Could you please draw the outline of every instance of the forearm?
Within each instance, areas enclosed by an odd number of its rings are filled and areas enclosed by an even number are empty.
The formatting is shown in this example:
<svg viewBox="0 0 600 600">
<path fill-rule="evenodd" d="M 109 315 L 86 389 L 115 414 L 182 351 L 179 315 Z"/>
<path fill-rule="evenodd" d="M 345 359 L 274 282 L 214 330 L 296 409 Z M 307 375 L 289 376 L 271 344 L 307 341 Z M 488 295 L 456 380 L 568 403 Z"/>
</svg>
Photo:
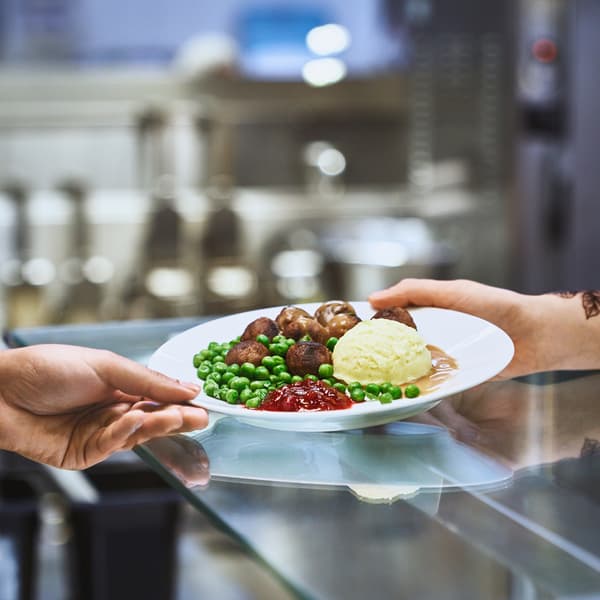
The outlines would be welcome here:
<svg viewBox="0 0 600 600">
<path fill-rule="evenodd" d="M 10 443 L 10 431 L 11 427 L 10 422 L 10 412 L 5 402 L 3 391 L 8 386 L 7 378 L 9 377 L 8 368 L 8 362 L 10 359 L 9 352 L 13 352 L 7 349 L 5 345 L 0 345 L 0 450 L 12 450 L 12 447 Z"/>
<path fill-rule="evenodd" d="M 600 369 L 600 298 L 600 292 L 580 292 L 576 294 L 547 294 L 535 297 L 531 308 L 536 324 L 535 330 L 539 336 L 536 345 L 538 366 L 537 370 L 542 371 L 549 370 Z"/>
<path fill-rule="evenodd" d="M 4 371 L 9 352 L 1 338 L 0 339 L 0 450 L 8 450 L 6 435 L 6 411 L 4 407 L 4 398 L 2 394 L 5 386 L 5 376 Z"/>
</svg>

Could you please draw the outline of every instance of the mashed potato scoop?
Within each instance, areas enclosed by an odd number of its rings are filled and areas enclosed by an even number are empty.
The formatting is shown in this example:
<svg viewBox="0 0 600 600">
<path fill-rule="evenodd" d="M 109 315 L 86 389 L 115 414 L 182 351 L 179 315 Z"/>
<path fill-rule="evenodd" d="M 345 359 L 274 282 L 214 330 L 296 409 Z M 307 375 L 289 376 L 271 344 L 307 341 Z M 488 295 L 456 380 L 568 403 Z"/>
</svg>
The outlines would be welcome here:
<svg viewBox="0 0 600 600">
<path fill-rule="evenodd" d="M 395 385 L 402 385 L 416 380 L 429 373 L 432 367 L 432 357 L 423 339 L 416 330 L 402 323 L 383 318 L 361 321 L 345 334 L 337 343 L 333 352 L 334 377 L 348 383 L 356 380 L 362 384 L 390 382 Z"/>
</svg>

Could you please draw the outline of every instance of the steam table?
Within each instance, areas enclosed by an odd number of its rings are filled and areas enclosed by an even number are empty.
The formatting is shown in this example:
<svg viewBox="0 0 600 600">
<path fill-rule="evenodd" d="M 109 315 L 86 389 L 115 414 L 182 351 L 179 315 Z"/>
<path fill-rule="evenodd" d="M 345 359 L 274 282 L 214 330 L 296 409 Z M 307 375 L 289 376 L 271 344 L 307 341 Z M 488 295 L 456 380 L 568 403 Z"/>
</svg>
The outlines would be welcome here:
<svg viewBox="0 0 600 600">
<path fill-rule="evenodd" d="M 135 451 L 192 505 L 210 517 L 217 526 L 238 540 L 297 597 L 314 599 L 411 598 L 475 599 L 600 598 L 600 372 L 553 374 L 488 384 L 443 402 L 418 420 L 357 431 L 330 433 L 289 433 L 256 428 L 230 419 L 213 420 L 205 431 L 153 440 Z M 206 319 L 197 318 L 14 330 L 7 335 L 8 344 L 69 343 L 110 349 L 144 363 L 168 337 Z"/>
</svg>

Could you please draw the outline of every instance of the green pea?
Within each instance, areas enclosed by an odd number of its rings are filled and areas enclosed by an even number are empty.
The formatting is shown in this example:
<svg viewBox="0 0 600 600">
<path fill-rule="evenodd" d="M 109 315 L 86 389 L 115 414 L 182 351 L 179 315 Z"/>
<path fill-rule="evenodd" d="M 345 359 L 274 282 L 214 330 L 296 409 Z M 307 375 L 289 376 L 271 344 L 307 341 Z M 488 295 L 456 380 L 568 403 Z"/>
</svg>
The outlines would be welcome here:
<svg viewBox="0 0 600 600">
<path fill-rule="evenodd" d="M 239 396 L 240 402 L 245 404 L 246 403 L 248 399 L 254 396 L 254 391 L 247 387 L 246 387 L 239 392 Z"/>
<path fill-rule="evenodd" d="M 217 383 L 209 381 L 204 386 L 204 393 L 209 396 L 214 398 L 215 396 L 216 398 L 216 392 L 217 394 L 219 388 Z"/>
<path fill-rule="evenodd" d="M 312 341 L 312 339 L 310 335 L 306 334 L 307 335 L 302 336 L 299 341 Z"/>
<path fill-rule="evenodd" d="M 196 372 L 199 379 L 206 380 L 208 376 L 211 372 L 211 368 L 205 365 L 200 365 L 202 366 L 199 366 Z"/>
<path fill-rule="evenodd" d="M 226 372 L 228 369 L 227 363 L 223 362 L 216 362 L 213 366 L 213 370 L 222 374 Z"/>
<path fill-rule="evenodd" d="M 335 382 L 333 385 L 334 388 L 342 393 L 345 393 L 347 388 L 346 388 L 345 384 L 344 384 L 340 382 Z"/>
<path fill-rule="evenodd" d="M 420 390 L 417 385 L 411 384 L 405 388 L 404 393 L 405 397 L 408 398 L 414 398 L 418 397 L 420 393 Z"/>
<path fill-rule="evenodd" d="M 261 399 L 255 396 L 252 396 L 245 401 L 245 406 L 248 408 L 252 409 L 256 409 L 260 406 L 261 402 Z"/>
<path fill-rule="evenodd" d="M 291 379 L 292 384 L 293 383 L 297 383 L 303 380 L 303 379 L 301 376 L 297 375 L 293 375 Z"/>
<path fill-rule="evenodd" d="M 229 389 L 225 394 L 224 398 L 227 403 L 232 404 L 237 404 L 239 401 L 239 394 L 237 390 L 233 389 Z"/>
<path fill-rule="evenodd" d="M 331 352 L 334 349 L 338 341 L 338 338 L 336 337 L 330 337 L 326 342 L 326 346 Z"/>
<path fill-rule="evenodd" d="M 332 387 L 334 386 L 335 380 L 332 378 L 323 378 L 321 381 L 326 384 Z"/>
<path fill-rule="evenodd" d="M 256 366 L 252 363 L 248 362 L 244 362 L 241 366 L 239 370 L 240 374 L 250 379 L 254 378 L 256 369 Z"/>
<path fill-rule="evenodd" d="M 318 377 L 312 374 L 308 374 L 304 376 L 304 379 L 307 380 L 318 381 Z"/>
<path fill-rule="evenodd" d="M 379 395 L 379 402 L 382 404 L 388 404 L 392 402 L 393 400 L 391 393 L 387 392 L 383 392 L 383 393 Z"/>
<path fill-rule="evenodd" d="M 393 399 L 398 399 L 402 397 L 402 391 L 400 387 L 401 386 L 392 385 L 391 386 L 388 393 L 390 393 Z"/>
<path fill-rule="evenodd" d="M 235 375 L 239 374 L 241 369 L 240 365 L 237 363 L 233 363 L 229 365 L 228 366 L 228 371 L 234 374 Z"/>
<path fill-rule="evenodd" d="M 265 382 L 263 381 L 255 380 L 250 382 L 250 389 L 254 391 L 260 389 L 264 388 L 264 386 Z"/>
<path fill-rule="evenodd" d="M 272 343 L 278 344 L 286 341 L 286 337 L 282 335 L 277 335 L 272 338 Z"/>
<path fill-rule="evenodd" d="M 227 371 L 221 375 L 221 383 L 224 384 L 229 384 L 236 376 L 233 372 L 229 371 Z"/>
<path fill-rule="evenodd" d="M 285 343 L 273 343 L 269 345 L 269 350 L 272 355 L 280 356 L 283 357 L 287 353 L 288 349 L 287 343 L 283 342 Z"/>
<path fill-rule="evenodd" d="M 260 334 L 256 336 L 256 341 L 268 347 L 270 343 L 270 341 L 267 335 L 263 334 Z"/>
<path fill-rule="evenodd" d="M 363 402 L 365 399 L 366 394 L 362 387 L 354 387 L 349 390 L 351 399 L 356 402 Z"/>
<path fill-rule="evenodd" d="M 356 389 L 362 389 L 362 385 L 361 383 L 357 381 L 354 381 L 348 384 L 348 388 L 349 390 Z"/>
<path fill-rule="evenodd" d="M 333 373 L 333 365 L 332 365 L 328 363 L 323 363 L 319 365 L 318 372 L 319 377 L 324 378 L 328 378 L 332 377 Z"/>
<path fill-rule="evenodd" d="M 261 365 L 262 365 L 267 368 L 267 369 L 272 370 L 275 365 L 274 356 L 265 356 L 261 361 Z"/>
<path fill-rule="evenodd" d="M 370 383 L 365 386 L 365 391 L 369 394 L 374 395 L 372 396 L 377 396 L 381 393 L 381 389 L 379 385 L 374 383 Z"/>
<path fill-rule="evenodd" d="M 260 366 L 256 368 L 255 373 L 255 378 L 259 380 L 265 380 L 269 379 L 270 375 L 269 370 L 266 366 Z"/>
<path fill-rule="evenodd" d="M 245 377 L 241 377 L 235 376 L 229 383 L 229 387 L 238 391 L 239 392 L 245 388 L 248 388 L 250 383 L 249 379 Z"/>
<path fill-rule="evenodd" d="M 292 338 L 287 338 L 285 341 L 286 345 L 287 343 L 288 348 L 292 346 L 296 343 L 296 340 Z"/>
<path fill-rule="evenodd" d="M 277 355 L 272 357 L 275 365 L 280 364 L 285 364 L 285 359 L 281 356 Z"/>
<path fill-rule="evenodd" d="M 203 359 L 199 353 L 198 353 L 193 356 L 193 367 L 197 369 L 200 365 Z"/>
<path fill-rule="evenodd" d="M 199 354 L 202 360 L 209 360 L 213 358 L 214 354 L 208 349 L 204 349 L 199 352 Z"/>
<path fill-rule="evenodd" d="M 221 383 L 222 378 L 221 374 L 215 371 L 211 371 L 206 378 L 206 380 L 212 380 L 216 382 L 217 384 Z"/>
<path fill-rule="evenodd" d="M 275 384 L 279 381 L 279 377 L 277 375 L 273 374 L 272 373 L 269 377 L 269 381 L 274 384 Z"/>
<path fill-rule="evenodd" d="M 264 388 L 260 390 L 258 390 L 255 392 L 255 396 L 260 399 L 261 402 L 265 399 L 269 392 L 270 391 Z"/>
<path fill-rule="evenodd" d="M 292 381 L 292 377 L 290 373 L 286 371 L 282 372 L 278 375 L 279 381 L 285 384 L 291 383 Z"/>
<path fill-rule="evenodd" d="M 208 349 L 211 350 L 218 350 L 220 346 L 220 344 L 219 343 L 215 341 L 211 341 L 208 345 Z"/>
<path fill-rule="evenodd" d="M 381 391 L 382 392 L 390 392 L 392 385 L 390 382 L 385 382 L 380 385 Z"/>
<path fill-rule="evenodd" d="M 271 372 L 275 375 L 279 375 L 284 372 L 288 372 L 287 365 L 283 364 L 275 364 Z"/>
</svg>

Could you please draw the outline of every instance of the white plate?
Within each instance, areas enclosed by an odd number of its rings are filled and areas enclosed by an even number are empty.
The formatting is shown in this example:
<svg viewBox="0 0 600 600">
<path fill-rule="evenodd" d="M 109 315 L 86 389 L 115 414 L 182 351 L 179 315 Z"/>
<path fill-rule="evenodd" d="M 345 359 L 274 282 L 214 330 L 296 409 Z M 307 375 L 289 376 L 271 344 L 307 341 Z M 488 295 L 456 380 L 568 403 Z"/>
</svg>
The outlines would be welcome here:
<svg viewBox="0 0 600 600">
<path fill-rule="evenodd" d="M 300 431 L 333 431 L 368 427 L 406 418 L 430 409 L 445 397 L 464 391 L 489 379 L 502 370 L 511 360 L 514 350 L 512 342 L 506 333 L 487 321 L 459 312 L 436 308 L 417 308 L 410 311 L 420 334 L 426 342 L 440 348 L 457 361 L 459 370 L 435 391 L 413 399 L 402 398 L 389 404 L 382 404 L 377 401 L 367 401 L 342 410 L 306 412 L 273 412 L 248 409 L 242 405 L 234 405 L 206 396 L 202 391 L 193 402 L 213 412 L 229 415 L 249 424 L 272 429 Z M 261 316 L 274 318 L 283 307 L 272 307 L 232 315 L 207 322 L 184 331 L 163 344 L 150 358 L 148 367 L 183 381 L 197 381 L 196 373 L 192 363 L 194 354 L 207 346 L 210 341 L 225 342 L 241 335 L 248 323 Z M 367 302 L 351 302 L 361 319 L 370 318 L 374 312 Z M 312 314 L 321 303 L 298 305 Z"/>
</svg>

